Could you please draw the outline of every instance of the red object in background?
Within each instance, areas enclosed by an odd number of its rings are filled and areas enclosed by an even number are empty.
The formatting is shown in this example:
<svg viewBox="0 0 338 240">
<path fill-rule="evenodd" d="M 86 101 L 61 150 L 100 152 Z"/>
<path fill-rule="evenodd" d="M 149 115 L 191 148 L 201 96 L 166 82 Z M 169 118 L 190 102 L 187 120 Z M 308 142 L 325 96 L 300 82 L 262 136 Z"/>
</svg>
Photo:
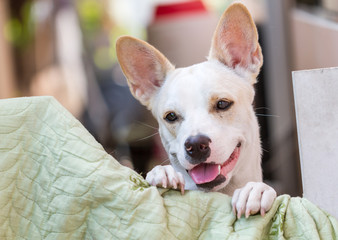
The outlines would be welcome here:
<svg viewBox="0 0 338 240">
<path fill-rule="evenodd" d="M 157 6 L 155 11 L 155 15 L 154 19 L 155 21 L 161 18 L 166 17 L 175 17 L 179 15 L 193 14 L 200 13 L 204 13 L 208 12 L 202 1 L 188 1 L 186 2 L 175 3 L 167 4 L 162 4 Z"/>
</svg>

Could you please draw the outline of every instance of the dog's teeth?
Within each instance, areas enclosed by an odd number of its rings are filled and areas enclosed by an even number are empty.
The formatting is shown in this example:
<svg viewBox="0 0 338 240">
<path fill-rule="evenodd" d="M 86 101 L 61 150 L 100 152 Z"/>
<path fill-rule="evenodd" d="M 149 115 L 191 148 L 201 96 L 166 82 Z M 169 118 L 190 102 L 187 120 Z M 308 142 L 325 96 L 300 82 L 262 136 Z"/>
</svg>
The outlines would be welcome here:
<svg viewBox="0 0 338 240">
<path fill-rule="evenodd" d="M 221 165 L 218 165 L 218 171 L 219 171 L 218 175 L 220 175 L 221 171 Z"/>
</svg>

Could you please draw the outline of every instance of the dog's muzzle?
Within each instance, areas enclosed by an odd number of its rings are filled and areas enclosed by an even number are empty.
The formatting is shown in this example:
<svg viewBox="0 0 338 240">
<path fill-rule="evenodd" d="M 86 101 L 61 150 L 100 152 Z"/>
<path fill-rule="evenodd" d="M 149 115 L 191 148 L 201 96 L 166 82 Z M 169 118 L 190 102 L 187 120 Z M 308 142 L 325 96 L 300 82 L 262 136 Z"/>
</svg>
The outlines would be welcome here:
<svg viewBox="0 0 338 240">
<path fill-rule="evenodd" d="M 198 164 L 187 172 L 198 187 L 205 189 L 211 189 L 221 184 L 227 180 L 228 175 L 235 167 L 239 157 L 240 153 L 241 143 L 239 142 L 227 160 L 222 164 L 208 163 L 202 162 Z"/>
<path fill-rule="evenodd" d="M 205 162 L 210 155 L 211 151 L 209 144 L 211 143 L 211 139 L 208 137 L 204 135 L 197 135 L 195 136 L 191 136 L 186 140 L 184 145 L 186 153 L 188 157 L 189 158 L 187 158 L 190 163 L 195 165 L 200 163 Z"/>
</svg>

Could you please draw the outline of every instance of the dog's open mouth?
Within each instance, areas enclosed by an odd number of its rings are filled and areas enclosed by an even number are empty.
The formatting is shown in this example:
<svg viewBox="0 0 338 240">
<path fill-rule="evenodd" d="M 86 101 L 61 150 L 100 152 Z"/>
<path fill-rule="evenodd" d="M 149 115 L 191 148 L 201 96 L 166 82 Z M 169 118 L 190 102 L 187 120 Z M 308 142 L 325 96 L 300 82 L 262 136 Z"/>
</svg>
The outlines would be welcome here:
<svg viewBox="0 0 338 240">
<path fill-rule="evenodd" d="M 200 186 L 203 187 L 203 185 L 210 185 L 211 182 L 216 181 L 214 185 L 218 185 L 226 180 L 226 177 L 228 173 L 232 171 L 236 164 L 240 154 L 240 151 L 241 143 L 239 143 L 234 150 L 228 159 L 222 164 L 202 163 L 196 166 L 192 169 L 188 171 L 189 174 L 195 183 Z"/>
</svg>

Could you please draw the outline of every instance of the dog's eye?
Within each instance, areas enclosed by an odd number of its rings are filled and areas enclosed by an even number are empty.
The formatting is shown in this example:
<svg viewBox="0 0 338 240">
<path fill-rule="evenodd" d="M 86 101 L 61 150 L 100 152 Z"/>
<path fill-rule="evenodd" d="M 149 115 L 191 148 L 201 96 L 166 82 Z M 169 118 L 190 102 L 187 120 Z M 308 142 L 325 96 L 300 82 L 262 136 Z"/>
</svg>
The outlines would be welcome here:
<svg viewBox="0 0 338 240">
<path fill-rule="evenodd" d="M 233 102 L 226 100 L 220 100 L 218 101 L 216 106 L 218 110 L 226 110 L 230 108 L 230 107 L 233 103 Z"/>
<path fill-rule="evenodd" d="M 165 115 L 165 120 L 167 120 L 169 122 L 173 122 L 177 120 L 178 118 L 175 112 L 170 112 Z"/>
</svg>

